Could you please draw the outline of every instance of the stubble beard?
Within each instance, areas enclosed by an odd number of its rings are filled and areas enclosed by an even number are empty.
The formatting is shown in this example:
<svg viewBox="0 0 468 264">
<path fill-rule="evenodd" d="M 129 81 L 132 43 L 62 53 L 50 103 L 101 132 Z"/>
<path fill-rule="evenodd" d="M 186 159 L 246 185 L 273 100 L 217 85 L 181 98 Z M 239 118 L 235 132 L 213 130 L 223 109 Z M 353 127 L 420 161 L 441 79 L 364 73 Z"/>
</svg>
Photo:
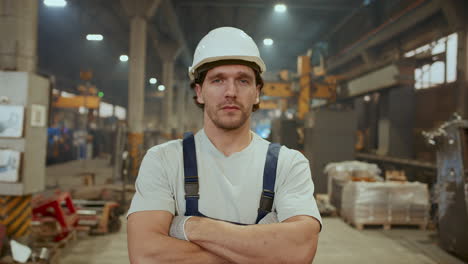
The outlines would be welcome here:
<svg viewBox="0 0 468 264">
<path fill-rule="evenodd" d="M 216 127 L 228 131 L 235 130 L 241 127 L 246 123 L 250 116 L 252 109 L 247 109 L 243 106 L 239 104 L 235 105 L 239 107 L 239 110 L 232 113 L 223 113 L 224 110 L 222 110 L 223 105 L 216 105 L 213 110 L 213 107 L 208 107 L 207 112 L 208 117 Z"/>
</svg>

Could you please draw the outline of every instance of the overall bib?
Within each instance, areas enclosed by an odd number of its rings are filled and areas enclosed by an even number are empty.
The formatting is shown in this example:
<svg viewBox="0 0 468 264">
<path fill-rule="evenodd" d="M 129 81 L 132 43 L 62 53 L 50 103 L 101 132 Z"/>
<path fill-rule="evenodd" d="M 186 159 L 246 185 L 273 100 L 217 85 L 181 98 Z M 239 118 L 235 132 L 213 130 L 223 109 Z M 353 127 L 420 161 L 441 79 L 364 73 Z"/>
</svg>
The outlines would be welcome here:
<svg viewBox="0 0 468 264">
<path fill-rule="evenodd" d="M 199 192 L 199 186 L 197 164 L 194 135 L 190 132 L 184 133 L 183 146 L 184 178 L 184 183 L 186 207 L 185 216 L 194 216 L 207 217 L 198 211 L 198 202 L 200 197 Z M 261 196 L 256 222 L 256 224 L 271 211 L 273 204 L 275 192 L 274 191 L 276 176 L 277 164 L 279 152 L 281 145 L 274 143 L 269 144 L 263 175 L 263 190 Z M 235 224 L 244 225 L 239 223 L 233 223 Z"/>
</svg>

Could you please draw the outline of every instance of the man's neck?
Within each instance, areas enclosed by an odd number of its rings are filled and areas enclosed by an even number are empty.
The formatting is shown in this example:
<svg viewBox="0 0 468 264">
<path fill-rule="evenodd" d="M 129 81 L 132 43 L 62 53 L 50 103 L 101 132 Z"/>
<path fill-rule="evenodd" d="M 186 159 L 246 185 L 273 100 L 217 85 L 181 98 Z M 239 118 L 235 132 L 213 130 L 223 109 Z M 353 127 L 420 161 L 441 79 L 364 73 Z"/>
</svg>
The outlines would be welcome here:
<svg viewBox="0 0 468 264">
<path fill-rule="evenodd" d="M 241 127 L 237 129 L 231 130 L 227 130 L 216 127 L 213 123 L 205 119 L 204 125 L 204 129 L 205 133 L 214 146 L 227 157 L 236 152 L 240 152 L 249 145 L 252 139 L 252 135 L 250 129 L 250 119 Z"/>
</svg>

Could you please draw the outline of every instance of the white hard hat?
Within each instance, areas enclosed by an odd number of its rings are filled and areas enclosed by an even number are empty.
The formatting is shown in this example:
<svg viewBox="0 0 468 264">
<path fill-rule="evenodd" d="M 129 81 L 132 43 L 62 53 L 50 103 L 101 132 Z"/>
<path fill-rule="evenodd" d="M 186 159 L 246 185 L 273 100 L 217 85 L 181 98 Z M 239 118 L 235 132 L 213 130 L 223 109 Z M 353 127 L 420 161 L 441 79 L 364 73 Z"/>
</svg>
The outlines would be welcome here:
<svg viewBox="0 0 468 264">
<path fill-rule="evenodd" d="M 265 64 L 260 56 L 258 48 L 252 38 L 243 31 L 237 28 L 231 27 L 221 27 L 210 31 L 205 37 L 203 37 L 196 48 L 192 66 L 188 68 L 190 80 L 195 80 L 195 74 L 198 68 L 204 64 L 222 60 L 240 60 L 255 63 L 259 68 L 261 74 L 266 70 Z"/>
</svg>

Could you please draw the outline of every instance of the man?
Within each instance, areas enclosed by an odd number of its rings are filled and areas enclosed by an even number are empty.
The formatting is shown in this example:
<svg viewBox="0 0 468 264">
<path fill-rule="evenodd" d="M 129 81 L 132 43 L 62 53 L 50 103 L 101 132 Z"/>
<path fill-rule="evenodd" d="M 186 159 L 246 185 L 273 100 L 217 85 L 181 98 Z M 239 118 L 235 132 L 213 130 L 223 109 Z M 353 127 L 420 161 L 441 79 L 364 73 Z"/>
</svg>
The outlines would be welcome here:
<svg viewBox="0 0 468 264">
<path fill-rule="evenodd" d="M 308 161 L 297 151 L 282 147 L 275 148 L 250 130 L 251 113 L 258 108 L 260 91 L 264 83 L 260 74 L 265 71 L 265 65 L 253 40 L 240 29 L 224 27 L 210 31 L 200 42 L 195 52 L 193 64 L 189 69 L 189 75 L 196 93 L 195 100 L 203 109 L 204 117 L 203 129 L 193 137 L 189 135 L 183 140 L 174 140 L 150 149 L 143 160 L 136 183 L 136 191 L 128 215 L 128 246 L 131 263 L 311 263 L 316 250 L 321 221 L 313 195 L 313 188 Z"/>
</svg>

